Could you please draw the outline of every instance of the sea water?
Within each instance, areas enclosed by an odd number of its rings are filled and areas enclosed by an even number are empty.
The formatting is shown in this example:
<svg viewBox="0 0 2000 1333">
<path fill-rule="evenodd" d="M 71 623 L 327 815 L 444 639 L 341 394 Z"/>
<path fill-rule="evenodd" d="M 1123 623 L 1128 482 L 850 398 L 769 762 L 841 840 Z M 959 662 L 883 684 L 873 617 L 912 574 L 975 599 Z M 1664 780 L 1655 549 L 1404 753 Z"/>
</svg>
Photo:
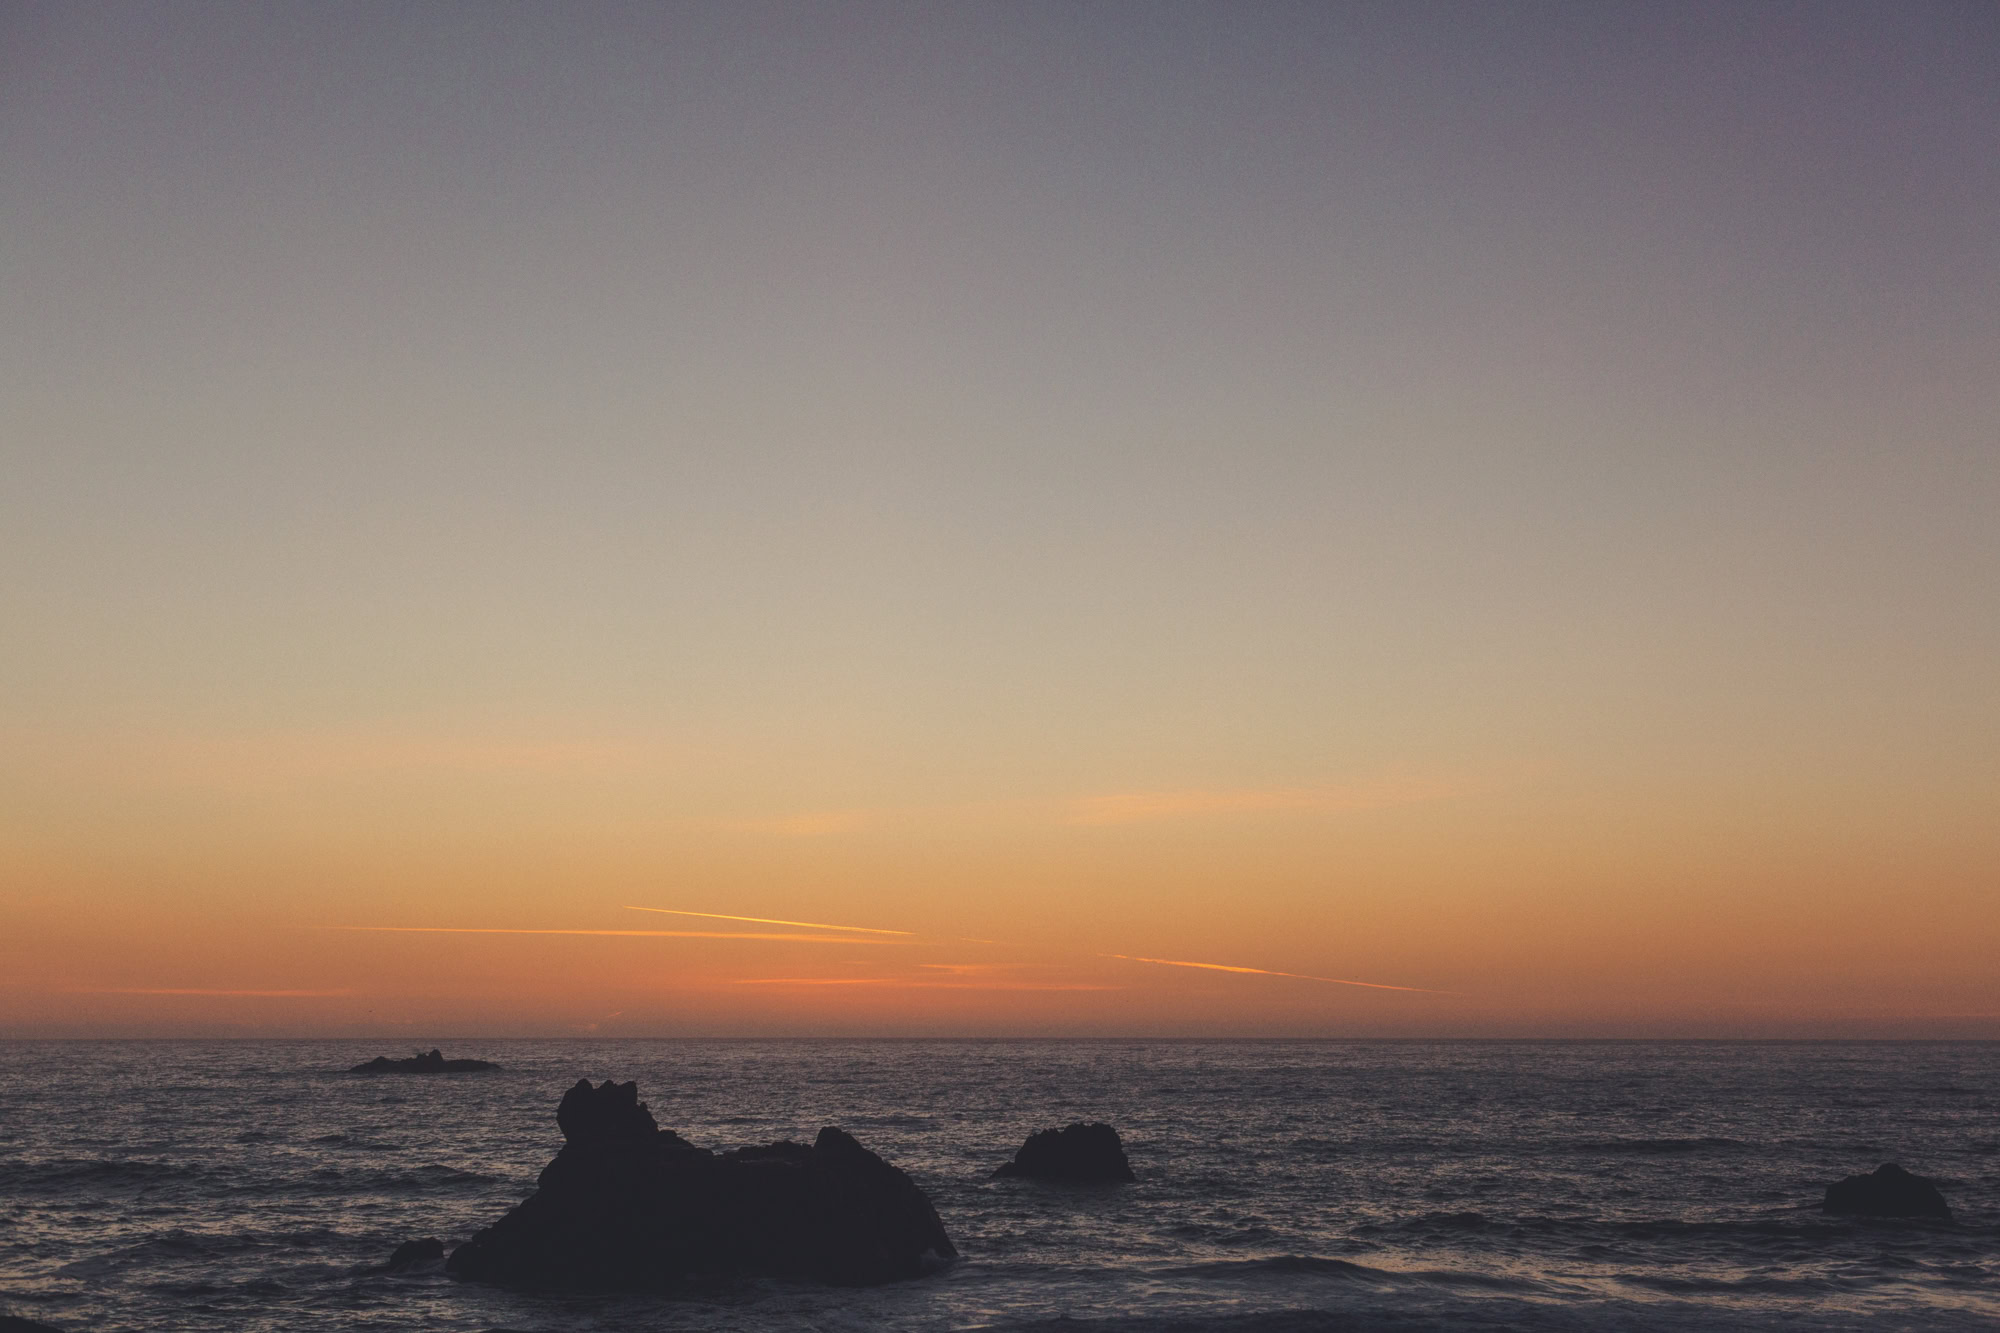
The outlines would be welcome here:
<svg viewBox="0 0 2000 1333">
<path fill-rule="evenodd" d="M 1988 1043 L 1675 1043 L 1035 1041 L 436 1041 L 451 1055 L 499 1061 L 497 1074 L 352 1076 L 349 1065 L 397 1049 L 382 1041 L 22 1042 L 0 1044 L 0 1310 L 75 1330 L 792 1330 L 934 1329 L 1195 1330 L 1885 1328 L 2000 1328 L 2000 1045 Z M 925 1278 L 862 1291 L 757 1280 L 703 1282 L 672 1296 L 519 1294 L 424 1273 L 376 1272 L 399 1242 L 434 1235 L 453 1247 L 525 1196 L 560 1143 L 555 1103 L 576 1078 L 637 1080 L 659 1123 L 711 1148 L 801 1139 L 835 1123 L 916 1178 L 964 1256 Z M 1122 1132 L 1137 1184 L 1070 1188 L 988 1178 L 1032 1130 L 1100 1119 Z M 1952 1222 L 1832 1218 L 1817 1211 L 1826 1184 L 1891 1159 L 1938 1182 L 1956 1212 Z"/>
</svg>

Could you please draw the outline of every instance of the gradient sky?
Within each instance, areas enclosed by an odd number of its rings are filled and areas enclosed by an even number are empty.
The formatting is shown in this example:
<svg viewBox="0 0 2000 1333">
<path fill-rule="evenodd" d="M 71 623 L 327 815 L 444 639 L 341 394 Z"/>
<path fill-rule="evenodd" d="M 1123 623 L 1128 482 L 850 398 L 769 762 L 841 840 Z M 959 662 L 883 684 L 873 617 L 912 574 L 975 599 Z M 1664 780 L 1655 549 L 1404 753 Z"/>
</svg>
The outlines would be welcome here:
<svg viewBox="0 0 2000 1333">
<path fill-rule="evenodd" d="M 2000 12 L 1991 5 L 3 5 L 0 35 L 0 1034 L 1116 1033 L 2000 1036 Z"/>
</svg>

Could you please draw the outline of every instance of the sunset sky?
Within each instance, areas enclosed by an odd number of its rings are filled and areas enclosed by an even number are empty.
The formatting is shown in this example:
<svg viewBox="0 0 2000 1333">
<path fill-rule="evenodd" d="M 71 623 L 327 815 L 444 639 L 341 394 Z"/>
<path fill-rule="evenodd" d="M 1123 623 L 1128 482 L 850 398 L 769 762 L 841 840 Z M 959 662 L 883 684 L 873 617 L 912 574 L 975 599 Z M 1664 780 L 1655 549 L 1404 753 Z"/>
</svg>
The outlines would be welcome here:
<svg viewBox="0 0 2000 1333">
<path fill-rule="evenodd" d="M 0 1035 L 1017 1034 L 2000 1036 L 2000 10 L 1989 4 L 6 5 L 0 27 Z"/>
</svg>

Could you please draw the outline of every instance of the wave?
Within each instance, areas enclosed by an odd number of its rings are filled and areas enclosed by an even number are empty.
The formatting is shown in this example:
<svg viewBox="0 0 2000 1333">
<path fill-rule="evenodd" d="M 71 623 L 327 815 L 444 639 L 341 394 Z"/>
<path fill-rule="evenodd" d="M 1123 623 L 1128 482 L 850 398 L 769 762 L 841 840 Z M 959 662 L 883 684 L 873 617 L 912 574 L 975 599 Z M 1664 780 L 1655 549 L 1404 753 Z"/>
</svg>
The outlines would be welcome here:
<svg viewBox="0 0 2000 1333">
<path fill-rule="evenodd" d="M 352 1151 L 368 1151 L 395 1152 L 401 1150 L 401 1145 L 367 1138 L 361 1135 L 344 1132 L 336 1132 L 312 1138 L 309 1142 L 314 1146 Z"/>
<path fill-rule="evenodd" d="M 1309 1256 L 1287 1255 L 1250 1260 L 1213 1261 L 1158 1270 L 1162 1275 L 1231 1280 L 1278 1276 L 1307 1276 L 1344 1280 L 1391 1281 L 1397 1276 L 1392 1272 L 1337 1259 Z"/>
<path fill-rule="evenodd" d="M 1629 1274 L 1620 1279 L 1627 1285 L 1674 1295 L 1791 1296 L 1815 1297 L 1885 1285 L 1897 1285 L 1905 1280 L 1902 1276 L 1886 1274 L 1843 1278 L 1827 1277 L 1779 1277 L 1759 1274 L 1740 1278 L 1707 1277 L 1677 1274 Z"/>
<path fill-rule="evenodd" d="M 1473 1271 L 1449 1270 L 1391 1270 L 1320 1256 L 1286 1255 L 1241 1261 L 1215 1261 L 1160 1270 L 1163 1275 L 1234 1281 L 1301 1277 L 1372 1284 L 1379 1286 L 1442 1286 L 1528 1294 L 1548 1291 L 1546 1285 L 1526 1278 Z"/>
<path fill-rule="evenodd" d="M 40 1162 L 13 1162 L 0 1164 L 0 1192 L 71 1191 L 81 1189 L 143 1189 L 195 1178 L 203 1174 L 198 1170 L 151 1161 L 89 1158 L 61 1158 Z"/>
<path fill-rule="evenodd" d="M 482 1191 L 503 1183 L 502 1177 L 438 1165 L 430 1165 L 406 1169 L 319 1167 L 303 1177 L 285 1182 L 277 1187 L 287 1193 L 325 1194 L 330 1193 L 357 1193 L 401 1195 L 414 1195 L 461 1191 Z"/>
<path fill-rule="evenodd" d="M 133 1269 L 195 1261 L 208 1262 L 226 1255 L 265 1248 L 264 1243 L 241 1234 L 210 1234 L 171 1229 L 136 1243 L 82 1258 L 63 1265 L 54 1271 L 63 1276 L 98 1280 Z"/>
<path fill-rule="evenodd" d="M 1920 1231 L 1950 1231 L 1959 1229 L 1953 1223 L 1930 1219 L 1829 1218 L 1816 1212 L 1783 1217 L 1705 1221 L 1670 1219 L 1598 1222 L 1590 1224 L 1636 1240 L 1700 1238 L 1814 1240 L 1851 1235 L 1861 1228 L 1881 1228 Z"/>
<path fill-rule="evenodd" d="M 1980 1223 L 1919 1218 L 1887 1219 L 1832 1217 L 1801 1208 L 1758 1217 L 1695 1221 L 1673 1218 L 1552 1217 L 1533 1215 L 1505 1219 L 1476 1212 L 1434 1212 L 1392 1220 L 1357 1224 L 1352 1230 L 1356 1236 L 1391 1245 L 1534 1244 L 1556 1241 L 1597 1247 L 1602 1258 L 1613 1257 L 1607 1246 L 1658 1244 L 1737 1247 L 1814 1246 L 1862 1235 L 1881 1237 L 1900 1235 L 1933 1239 L 1959 1235 L 1976 1240 L 2000 1230 Z"/>
<path fill-rule="evenodd" d="M 269 1277 L 258 1277 L 235 1283 L 220 1282 L 204 1279 L 181 1283 L 169 1281 L 150 1284 L 149 1290 L 160 1295 L 189 1300 L 224 1297 L 236 1300 L 267 1301 L 280 1300 L 293 1294 L 293 1288 L 285 1282 Z"/>
<path fill-rule="evenodd" d="M 1242 1313 L 1186 1315 L 1127 1315 L 1105 1318 L 1072 1318 L 1067 1315 L 1054 1319 L 987 1325 L 998 1333 L 1240 1333 L 1352 1333 L 1363 1327 L 1430 1329 L 1461 1326 L 1454 1320 L 1419 1317 L 1413 1320 L 1410 1312 L 1384 1313 L 1384 1323 L 1360 1324 L 1352 1312 L 1314 1309 L 1293 1309 Z M 1582 1325 L 1538 1321 L 1507 1324 L 1511 1328 L 1570 1328 Z M 1479 1319 L 1479 1326 L 1494 1327 L 1489 1319 Z"/>
<path fill-rule="evenodd" d="M 1311 1135 L 1295 1137 L 1292 1142 L 1293 1150 L 1315 1152 L 1336 1153 L 1348 1150 L 1350 1146 L 1349 1141 Z"/>
<path fill-rule="evenodd" d="M 1740 1140 L 1723 1137 L 1701 1137 L 1697 1138 L 1637 1138 L 1582 1141 L 1566 1145 L 1571 1151 L 1644 1155 L 1664 1155 L 1705 1152 L 1725 1152 L 1746 1150 L 1754 1146 Z"/>
<path fill-rule="evenodd" d="M 1430 1212 L 1394 1223 L 1383 1229 L 1419 1229 L 1427 1231 L 1466 1232 L 1477 1232 L 1511 1224 L 1495 1221 L 1476 1211 L 1458 1211 L 1454 1212 Z"/>
</svg>

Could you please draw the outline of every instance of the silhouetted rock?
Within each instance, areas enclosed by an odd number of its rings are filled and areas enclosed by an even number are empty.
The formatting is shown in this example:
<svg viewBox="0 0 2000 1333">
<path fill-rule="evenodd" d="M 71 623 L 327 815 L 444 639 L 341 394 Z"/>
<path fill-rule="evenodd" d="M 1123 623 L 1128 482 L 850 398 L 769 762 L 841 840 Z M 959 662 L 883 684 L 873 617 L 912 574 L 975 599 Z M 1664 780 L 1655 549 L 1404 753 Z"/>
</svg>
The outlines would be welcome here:
<svg viewBox="0 0 2000 1333">
<path fill-rule="evenodd" d="M 443 1243 L 434 1237 L 408 1242 L 396 1247 L 384 1270 L 391 1273 L 406 1272 L 428 1264 L 442 1262 L 445 1256 Z"/>
<path fill-rule="evenodd" d="M 1136 1180 L 1117 1133 L 1111 1126 L 1101 1123 L 1077 1124 L 1060 1129 L 1048 1129 L 1030 1135 L 1012 1161 L 993 1171 L 993 1177 L 1020 1177 L 1061 1182 L 1128 1182 Z"/>
<path fill-rule="evenodd" d="M 407 1059 L 395 1059 L 379 1057 L 350 1068 L 350 1073 L 409 1073 L 420 1074 L 481 1072 L 498 1070 L 500 1066 L 490 1062 L 472 1059 L 446 1059 L 439 1050 L 434 1048 L 430 1052 L 417 1054 Z"/>
<path fill-rule="evenodd" d="M 20 1317 L 0 1315 L 0 1333 L 62 1333 L 62 1331 L 44 1323 Z"/>
<path fill-rule="evenodd" d="M 636 1082 L 617 1084 L 607 1081 L 596 1088 L 585 1078 L 565 1092 L 555 1115 L 566 1142 L 593 1151 L 643 1147 L 661 1132 L 647 1105 L 638 1101 Z M 677 1148 L 691 1147 L 668 1131 Z"/>
<path fill-rule="evenodd" d="M 565 1094 L 556 1113 L 566 1144 L 539 1176 L 538 1191 L 452 1253 L 446 1269 L 457 1276 L 511 1286 L 580 1289 L 660 1289 L 689 1276 L 735 1274 L 809 1279 L 840 1285 L 865 1285 L 918 1276 L 929 1263 L 957 1255 L 926 1195 L 906 1176 L 835 1127 L 823 1128 L 811 1146 L 788 1142 L 716 1154 L 657 1127 L 634 1083 L 593 1085 L 583 1079 Z"/>
<path fill-rule="evenodd" d="M 1945 1200 L 1931 1180 L 1908 1172 L 1895 1163 L 1884 1163 L 1871 1174 L 1850 1176 L 1827 1187 L 1822 1212 L 1877 1217 L 1928 1217 L 1949 1220 L 1952 1215 Z"/>
</svg>

